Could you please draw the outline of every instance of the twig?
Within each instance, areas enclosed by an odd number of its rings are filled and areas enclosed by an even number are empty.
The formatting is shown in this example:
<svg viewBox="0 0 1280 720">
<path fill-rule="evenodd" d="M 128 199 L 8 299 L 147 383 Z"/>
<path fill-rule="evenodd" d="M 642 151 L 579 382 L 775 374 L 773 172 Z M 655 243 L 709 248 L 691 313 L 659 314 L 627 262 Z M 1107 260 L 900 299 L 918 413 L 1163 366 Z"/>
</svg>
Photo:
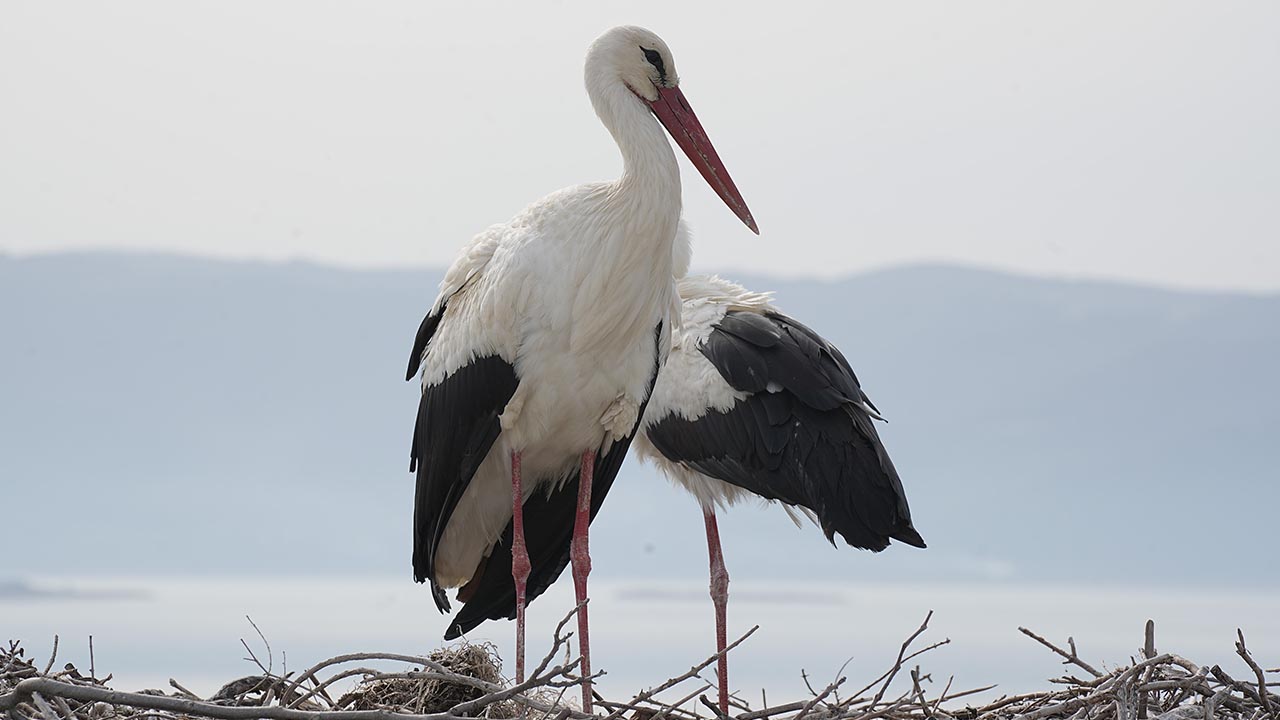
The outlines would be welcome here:
<svg viewBox="0 0 1280 720">
<path fill-rule="evenodd" d="M 565 625 L 581 611 L 586 604 L 585 600 L 574 608 L 560 620 L 553 632 L 553 646 L 546 654 L 530 674 L 530 678 L 540 676 L 550 663 L 561 647 L 565 645 L 572 634 L 562 635 Z"/>
<path fill-rule="evenodd" d="M 64 716 L 68 718 L 74 718 L 76 717 L 74 712 L 64 698 L 57 696 L 54 699 L 55 703 Z"/>
<path fill-rule="evenodd" d="M 783 713 L 794 712 L 803 709 L 808 701 L 799 701 L 780 705 L 742 714 L 737 716 L 737 720 L 759 720 Z"/>
<path fill-rule="evenodd" d="M 8 710 L 14 707 L 24 698 L 40 691 L 86 702 L 97 702 L 195 715 L 222 720 L 255 720 L 259 718 L 270 720 L 459 720 L 458 716 L 447 713 L 413 714 L 377 710 L 323 711 L 305 711 L 276 706 L 228 706 L 174 697 L 123 692 L 91 685 L 81 685 L 45 678 L 31 678 L 20 682 L 12 693 L 0 697 L 0 710 Z"/>
<path fill-rule="evenodd" d="M 901 645 L 896 661 L 888 673 L 884 676 L 884 683 L 871 701 L 872 708 L 879 703 L 898 672 L 899 672 L 903 664 L 905 654 L 912 642 L 926 630 L 933 613 L 931 609 L 921 624 Z"/>
<path fill-rule="evenodd" d="M 833 681 L 834 683 L 836 678 L 842 683 L 845 681 L 844 674 L 846 669 L 853 660 L 854 658 L 851 656 L 844 661 L 835 674 Z M 837 706 L 839 703 L 839 696 L 838 687 L 833 689 L 833 698 L 835 699 Z"/>
<path fill-rule="evenodd" d="M 918 665 L 909 672 L 912 682 L 912 696 L 916 698 L 918 705 L 923 709 L 927 710 L 928 706 L 924 696 L 924 692 L 921 684 L 922 676 Z"/>
<path fill-rule="evenodd" d="M 693 698 L 698 696 L 706 690 L 714 686 L 710 683 L 704 683 L 704 685 L 696 690 L 671 703 L 668 703 L 656 714 L 649 720 L 662 720 L 665 716 Z"/>
<path fill-rule="evenodd" d="M 368 660 L 383 660 L 409 663 L 418 665 L 448 676 L 450 682 L 465 685 L 489 693 L 502 690 L 502 687 L 473 677 L 452 673 L 442 665 L 426 657 L 391 653 L 352 653 L 333 657 L 314 665 L 297 678 L 290 687 L 296 687 L 309 678 L 315 682 L 316 674 L 325 668 L 348 662 Z M 516 695 L 511 699 L 534 710 L 550 713 L 556 709 L 548 704 L 526 696 Z M 570 717 L 583 719 L 592 717 L 583 712 L 571 711 Z M 333 711 L 337 712 L 352 712 L 350 711 Z"/>
<path fill-rule="evenodd" d="M 1275 718 L 1280 718 L 1271 705 L 1264 671 L 1253 659 L 1246 646 L 1242 630 L 1237 628 L 1236 652 L 1254 672 L 1258 683 L 1258 688 L 1257 692 L 1262 709 Z"/>
<path fill-rule="evenodd" d="M 853 720 L 872 720 L 883 716 L 895 710 L 906 702 L 908 695 L 903 695 L 892 704 L 879 710 L 873 710 L 854 717 Z"/>
<path fill-rule="evenodd" d="M 174 678 L 170 678 L 169 681 L 170 686 L 177 690 L 184 695 L 191 699 L 200 700 L 201 698 L 197 695 L 182 685 Z"/>
<path fill-rule="evenodd" d="M 802 667 L 801 672 L 802 680 L 811 696 L 817 696 L 818 692 L 812 686 L 807 675 L 806 671 Z"/>
<path fill-rule="evenodd" d="M 373 669 L 359 667 L 338 673 L 322 682 L 318 682 L 311 690 L 292 699 L 286 707 L 299 708 L 304 703 L 314 697 L 323 695 L 327 696 L 326 689 L 337 681 L 358 675 L 377 675 L 379 679 L 391 679 L 398 676 L 391 674 L 378 674 Z M 448 677 L 434 673 L 411 673 L 402 675 L 407 679 L 411 675 L 415 678 L 430 679 Z"/>
<path fill-rule="evenodd" d="M 558 666 L 551 671 L 545 678 L 540 675 L 532 675 L 525 681 L 505 689 L 492 692 L 478 698 L 455 705 L 449 710 L 453 714 L 465 717 L 473 715 L 477 711 L 491 704 L 511 698 L 531 688 L 550 684 L 545 679 L 567 674 L 580 664 L 582 658 L 577 658 L 567 665 Z"/>
<path fill-rule="evenodd" d="M 1144 659 L 1150 659 L 1155 657 L 1154 630 L 1154 623 L 1153 619 L 1148 619 L 1145 624 L 1143 654 Z M 1137 709 L 1136 720 L 1146 720 L 1148 716 L 1148 696 L 1146 690 L 1141 690 L 1139 696 Z M 1145 687 L 1155 669 L 1149 667 L 1144 674 L 1143 681 Z"/>
<path fill-rule="evenodd" d="M 1065 659 L 1064 664 L 1074 664 L 1088 672 L 1096 678 L 1100 678 L 1104 675 L 1086 662 L 1079 658 L 1076 652 L 1073 638 L 1068 637 L 1068 642 L 1071 649 L 1070 653 L 1058 647 L 1044 638 L 1024 627 L 1018 627 L 1019 631 L 1040 643 Z"/>
<path fill-rule="evenodd" d="M 270 645 L 265 636 L 254 622 L 249 615 L 245 614 L 246 619 L 255 630 L 267 649 L 268 655 L 268 665 L 264 666 L 257 657 L 245 640 L 241 637 L 240 642 L 249 654 L 250 657 L 244 659 L 253 661 L 265 675 L 272 676 L 271 667 L 273 664 L 273 658 Z"/>
<path fill-rule="evenodd" d="M 680 706 L 714 686 L 709 682 L 704 682 L 700 687 L 677 700 L 669 703 L 659 703 L 659 709 L 647 720 L 661 720 L 671 713 L 675 712 Z M 650 708 L 637 704 L 627 703 L 619 703 L 601 699 L 598 704 L 611 710 L 630 710 L 634 712 L 638 711 L 642 714 L 648 712 Z M 684 712 L 685 716 L 697 717 L 690 713 Z"/>
<path fill-rule="evenodd" d="M 953 694 L 947 695 L 939 700 L 940 703 L 944 700 L 953 700 L 959 698 L 990 691 L 999 686 L 993 684 L 958 692 Z"/>
<path fill-rule="evenodd" d="M 942 692 L 937 699 L 934 704 L 930 714 L 935 716 L 938 714 L 940 705 L 946 698 L 955 676 L 949 676 L 947 683 Z"/>
<path fill-rule="evenodd" d="M 55 661 L 57 654 L 59 642 L 59 636 L 55 633 L 51 655 L 41 675 L 48 675 Z"/>
<path fill-rule="evenodd" d="M 717 720 L 730 720 L 728 716 L 719 709 L 718 705 L 714 703 L 704 695 L 699 695 L 698 700 L 713 713 L 713 717 L 717 718 Z"/>
<path fill-rule="evenodd" d="M 45 720 L 61 720 L 61 716 L 53 708 L 38 692 L 32 692 L 32 699 L 45 717 Z"/>
<path fill-rule="evenodd" d="M 1216 664 L 1210 669 L 1210 673 L 1220 682 L 1239 691 L 1247 697 L 1257 702 L 1261 705 L 1261 698 L 1257 691 L 1246 684 L 1235 679 L 1229 675 Z M 1239 709 L 1238 705 L 1231 709 Z"/>
<path fill-rule="evenodd" d="M 664 691 L 681 683 L 695 676 L 707 667 L 716 662 L 720 657 L 725 656 L 757 631 L 759 627 L 757 624 L 736 640 L 728 645 L 725 649 L 712 655 L 699 664 L 692 667 L 686 673 L 669 679 L 657 687 L 637 694 L 631 701 L 631 704 L 637 704 L 645 701 Z M 621 715 L 621 711 L 615 711 L 606 716 L 605 720 L 617 720 Z"/>
<path fill-rule="evenodd" d="M 842 685 L 846 681 L 846 677 L 841 677 L 830 684 L 820 693 L 816 695 L 807 703 L 792 720 L 800 720 L 806 716 L 814 707 Z"/>
</svg>

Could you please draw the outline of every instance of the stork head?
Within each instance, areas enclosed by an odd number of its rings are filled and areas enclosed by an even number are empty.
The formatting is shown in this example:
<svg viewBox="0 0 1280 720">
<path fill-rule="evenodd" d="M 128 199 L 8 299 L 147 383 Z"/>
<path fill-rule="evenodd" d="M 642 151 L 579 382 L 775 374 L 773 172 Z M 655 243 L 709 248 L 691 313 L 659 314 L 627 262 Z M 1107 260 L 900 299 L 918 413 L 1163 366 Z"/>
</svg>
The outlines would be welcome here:
<svg viewBox="0 0 1280 720">
<path fill-rule="evenodd" d="M 665 42 L 653 32 L 637 26 L 620 26 L 607 31 L 593 43 L 588 53 L 586 67 L 588 88 L 596 102 L 595 84 L 620 83 L 649 108 L 712 188 L 738 217 L 756 234 L 760 232 L 750 212 L 679 86 L 680 80 L 672 53 Z"/>
<path fill-rule="evenodd" d="M 588 65 L 598 64 L 606 67 L 608 74 L 613 75 L 644 101 L 651 103 L 659 99 L 659 88 L 676 88 L 680 84 L 672 54 L 664 41 L 653 32 L 637 26 L 620 26 L 607 31 L 593 43 L 588 56 Z"/>
</svg>

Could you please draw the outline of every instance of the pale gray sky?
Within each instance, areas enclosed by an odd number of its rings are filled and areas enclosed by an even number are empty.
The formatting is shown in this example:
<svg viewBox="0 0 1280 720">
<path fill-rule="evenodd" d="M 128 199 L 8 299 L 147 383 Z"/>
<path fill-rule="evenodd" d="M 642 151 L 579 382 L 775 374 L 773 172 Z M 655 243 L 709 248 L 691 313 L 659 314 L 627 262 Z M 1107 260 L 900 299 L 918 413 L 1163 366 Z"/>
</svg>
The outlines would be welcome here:
<svg viewBox="0 0 1280 720">
<path fill-rule="evenodd" d="M 444 265 L 469 236 L 557 187 L 616 176 L 621 163 L 582 90 L 581 63 L 588 42 L 612 24 L 646 24 L 671 44 L 689 97 L 760 223 L 761 239 L 748 233 L 686 164 L 686 212 L 696 231 L 695 265 L 707 269 L 829 276 L 914 261 L 947 260 L 1046 274 L 1120 278 L 1180 286 L 1280 291 L 1280 2 L 781 2 L 708 6 L 687 2 L 472 3 L 167 0 L 62 3 L 8 0 L 0 5 L 0 251 L 28 253 L 76 248 L 150 249 L 243 258 L 301 258 L 357 266 Z"/>
</svg>

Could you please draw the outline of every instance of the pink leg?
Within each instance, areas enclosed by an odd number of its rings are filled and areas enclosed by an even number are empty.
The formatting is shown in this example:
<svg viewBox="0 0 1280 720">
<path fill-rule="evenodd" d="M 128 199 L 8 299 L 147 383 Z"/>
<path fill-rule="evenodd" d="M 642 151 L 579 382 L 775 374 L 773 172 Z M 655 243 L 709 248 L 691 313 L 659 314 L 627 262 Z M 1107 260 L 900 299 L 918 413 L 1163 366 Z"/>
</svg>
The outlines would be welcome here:
<svg viewBox="0 0 1280 720">
<path fill-rule="evenodd" d="M 517 615 L 516 642 L 516 683 L 524 682 L 526 588 L 531 569 L 531 565 L 526 546 L 523 523 L 523 503 L 521 479 L 521 453 L 514 450 L 511 454 L 512 470 L 512 502 L 513 522 L 512 573 L 515 586 Z"/>
<path fill-rule="evenodd" d="M 583 604 L 587 599 L 587 578 L 591 569 L 588 541 L 592 489 L 596 451 L 590 450 L 582 454 L 579 480 L 580 484 L 571 549 L 572 572 L 575 585 L 576 598 L 579 608 L 578 612 L 579 644 L 580 649 L 583 699 L 582 708 L 585 713 L 592 713 L 592 690 L 587 607 Z"/>
<path fill-rule="evenodd" d="M 729 577 L 723 559 L 716 518 L 714 510 L 708 507 L 704 511 L 710 566 L 710 593 L 715 610 L 717 653 L 724 653 L 727 642 L 727 604 Z M 719 707 L 722 714 L 728 715 L 728 701 L 727 656 L 722 654 L 719 658 L 717 666 L 719 685 Z"/>
</svg>

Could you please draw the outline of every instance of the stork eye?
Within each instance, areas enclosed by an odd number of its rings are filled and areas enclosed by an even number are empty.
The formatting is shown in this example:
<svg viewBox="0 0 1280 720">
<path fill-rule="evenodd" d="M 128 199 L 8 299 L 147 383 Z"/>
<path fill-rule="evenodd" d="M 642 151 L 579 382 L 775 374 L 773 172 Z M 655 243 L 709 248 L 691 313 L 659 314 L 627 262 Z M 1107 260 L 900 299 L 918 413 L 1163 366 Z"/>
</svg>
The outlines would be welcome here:
<svg viewBox="0 0 1280 720">
<path fill-rule="evenodd" d="M 661 78 L 665 81 L 666 75 L 663 59 L 658 51 L 641 47 L 647 61 L 658 71 Z"/>
</svg>

